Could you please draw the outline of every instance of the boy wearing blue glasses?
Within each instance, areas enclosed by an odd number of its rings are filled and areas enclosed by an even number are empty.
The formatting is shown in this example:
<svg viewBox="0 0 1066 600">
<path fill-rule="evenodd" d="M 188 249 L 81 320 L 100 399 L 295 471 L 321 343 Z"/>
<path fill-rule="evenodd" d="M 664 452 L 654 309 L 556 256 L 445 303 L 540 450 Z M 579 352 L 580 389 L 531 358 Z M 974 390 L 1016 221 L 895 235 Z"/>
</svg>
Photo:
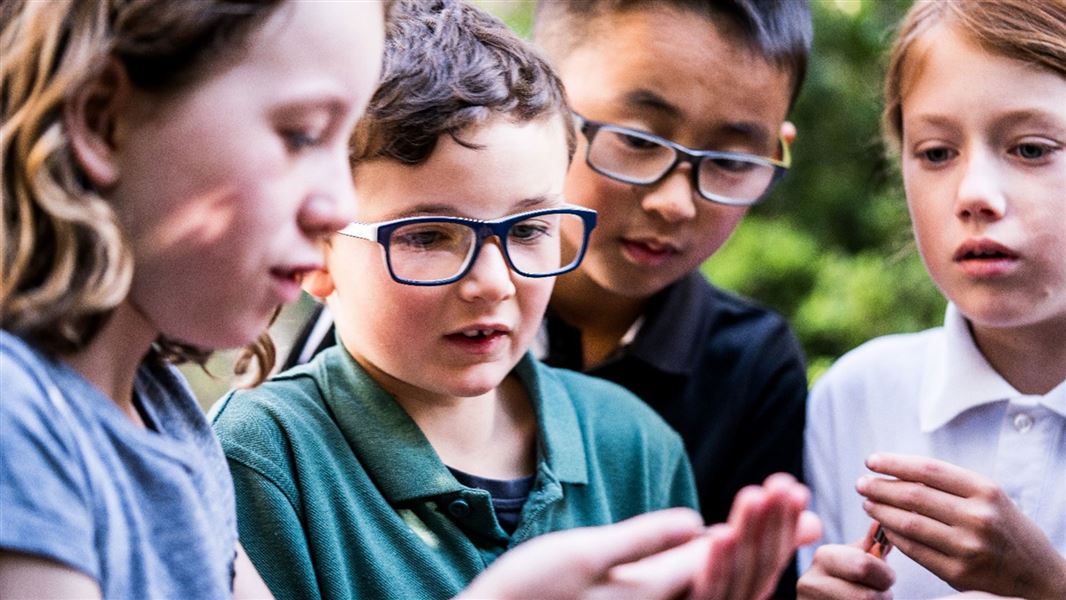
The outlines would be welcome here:
<svg viewBox="0 0 1066 600">
<path fill-rule="evenodd" d="M 805 0 L 577 0 L 570 2 L 540 1 L 533 33 L 565 85 L 579 127 L 578 148 L 564 187 L 566 198 L 598 212 L 599 221 L 581 266 L 557 281 L 537 352 L 548 364 L 575 369 L 620 383 L 643 399 L 683 436 L 694 469 L 701 509 L 709 523 L 724 520 L 736 491 L 781 470 L 800 477 L 807 376 L 798 342 L 780 315 L 711 286 L 698 269 L 727 239 L 751 206 L 764 198 L 790 165 L 788 144 L 795 131 L 785 118 L 803 80 L 811 36 L 810 12 Z M 781 584 L 783 595 L 794 593 L 786 581 Z"/>
<path fill-rule="evenodd" d="M 359 219 L 330 239 L 324 266 L 304 275 L 304 289 L 327 302 L 335 318 L 340 344 L 256 389 L 230 394 L 214 410 L 213 422 L 234 473 L 241 541 L 273 593 L 280 598 L 353 597 L 442 598 L 454 596 L 502 552 L 523 541 L 554 530 L 610 523 L 655 509 L 696 504 L 692 475 L 680 438 L 652 411 L 619 385 L 543 365 L 527 354 L 550 297 L 555 276 L 577 267 L 596 219 L 594 211 L 565 204 L 562 187 L 576 136 L 560 82 L 545 63 L 494 19 L 460 3 L 403 3 L 389 30 L 382 81 L 351 144 Z"/>
</svg>

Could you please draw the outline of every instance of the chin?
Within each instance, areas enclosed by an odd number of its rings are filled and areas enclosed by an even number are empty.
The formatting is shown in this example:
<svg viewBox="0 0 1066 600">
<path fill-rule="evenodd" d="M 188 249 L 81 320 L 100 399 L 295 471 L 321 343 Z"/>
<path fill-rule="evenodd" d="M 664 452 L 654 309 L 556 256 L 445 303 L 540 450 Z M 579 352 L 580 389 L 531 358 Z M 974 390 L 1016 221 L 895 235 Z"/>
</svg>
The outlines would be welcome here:
<svg viewBox="0 0 1066 600">
<path fill-rule="evenodd" d="M 446 394 L 457 397 L 475 397 L 487 394 L 498 388 L 512 369 L 500 370 L 494 368 L 490 370 L 484 369 L 479 369 L 475 372 L 457 373 L 447 379 L 451 381 L 446 390 L 442 390 Z"/>
</svg>

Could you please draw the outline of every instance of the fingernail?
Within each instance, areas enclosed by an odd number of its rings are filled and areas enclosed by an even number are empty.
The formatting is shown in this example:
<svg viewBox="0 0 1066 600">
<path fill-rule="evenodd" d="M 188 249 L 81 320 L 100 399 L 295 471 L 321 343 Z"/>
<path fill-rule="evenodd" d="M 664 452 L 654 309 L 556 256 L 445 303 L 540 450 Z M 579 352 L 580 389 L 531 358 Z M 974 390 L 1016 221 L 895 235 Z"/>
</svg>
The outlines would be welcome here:
<svg viewBox="0 0 1066 600">
<path fill-rule="evenodd" d="M 869 514 L 872 509 L 874 505 L 873 504 L 870 500 L 864 500 L 862 504 L 863 510 L 867 513 Z"/>
<path fill-rule="evenodd" d="M 865 493 L 866 489 L 869 484 L 871 478 L 867 476 L 861 476 L 856 482 L 856 489 L 861 493 Z"/>
<path fill-rule="evenodd" d="M 865 463 L 868 468 L 875 469 L 877 465 L 881 459 L 880 455 L 875 453 L 868 456 Z"/>
</svg>

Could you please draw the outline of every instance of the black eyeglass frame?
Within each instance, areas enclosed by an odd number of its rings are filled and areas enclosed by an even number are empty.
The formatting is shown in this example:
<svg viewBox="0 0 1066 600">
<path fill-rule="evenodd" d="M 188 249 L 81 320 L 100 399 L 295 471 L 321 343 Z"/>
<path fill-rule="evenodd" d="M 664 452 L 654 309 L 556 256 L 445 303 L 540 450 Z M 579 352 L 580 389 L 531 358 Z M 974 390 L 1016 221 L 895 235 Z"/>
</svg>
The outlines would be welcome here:
<svg viewBox="0 0 1066 600">
<path fill-rule="evenodd" d="M 597 223 L 597 214 L 595 210 L 569 205 L 561 207 L 541 209 L 519 213 L 495 220 L 484 220 L 450 216 L 423 216 L 402 218 L 376 223 L 353 222 L 338 232 L 342 235 L 377 242 L 383 249 L 387 268 L 392 279 L 398 283 L 417 286 L 433 286 L 449 284 L 460 280 L 467 275 L 474 264 L 486 239 L 493 236 L 501 240 L 500 248 L 509 268 L 520 275 L 532 278 L 554 277 L 572 271 L 580 265 L 587 251 L 590 235 Z M 446 278 L 422 281 L 399 277 L 393 269 L 390 250 L 392 233 L 400 227 L 421 223 L 449 223 L 466 225 L 474 231 L 476 238 L 472 249 L 466 258 L 463 266 L 456 275 Z M 532 274 L 517 268 L 509 253 L 506 237 L 511 227 L 517 223 L 546 214 L 572 214 L 581 218 L 584 224 L 584 235 L 581 245 L 573 261 L 557 270 L 546 273 Z"/>
<path fill-rule="evenodd" d="M 595 172 L 609 178 L 625 183 L 649 186 L 657 184 L 669 175 L 682 161 L 691 164 L 692 188 L 704 199 L 716 203 L 733 206 L 751 206 L 760 202 L 769 194 L 791 166 L 791 153 L 789 145 L 783 137 L 779 139 L 782 157 L 780 160 L 746 153 L 691 149 L 668 139 L 643 131 L 622 126 L 590 120 L 572 111 L 576 124 L 588 142 L 585 154 L 585 162 Z M 591 158 L 591 151 L 595 135 L 602 130 L 612 131 L 671 148 L 676 153 L 673 162 L 658 177 L 647 179 L 635 178 L 608 171 L 594 164 Z M 707 159 L 723 159 L 762 164 L 774 168 L 774 173 L 766 189 L 754 200 L 742 200 L 704 192 L 699 183 L 700 164 Z"/>
</svg>

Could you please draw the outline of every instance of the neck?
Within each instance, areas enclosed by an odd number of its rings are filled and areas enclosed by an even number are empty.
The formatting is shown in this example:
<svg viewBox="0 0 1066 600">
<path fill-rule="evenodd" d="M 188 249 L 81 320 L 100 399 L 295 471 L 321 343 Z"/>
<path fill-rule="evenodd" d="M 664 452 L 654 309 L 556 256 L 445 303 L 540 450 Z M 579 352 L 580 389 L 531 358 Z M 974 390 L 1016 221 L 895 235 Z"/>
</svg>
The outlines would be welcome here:
<svg viewBox="0 0 1066 600">
<path fill-rule="evenodd" d="M 532 474 L 535 468 L 536 415 L 524 385 L 515 375 L 509 375 L 499 386 L 484 395 L 472 397 L 453 397 L 430 394 L 407 387 L 392 394 L 397 402 L 416 423 L 446 465 L 471 474 L 494 479 L 512 479 Z"/>
<path fill-rule="evenodd" d="M 63 357 L 64 361 L 113 401 L 130 419 L 139 425 L 145 426 L 133 403 L 133 385 L 138 367 L 159 333 L 151 325 L 127 300 L 118 306 L 109 320 L 90 344 L 76 353 Z"/>
<path fill-rule="evenodd" d="M 1044 395 L 1066 380 L 1066 345 L 1062 341 L 1066 336 L 1066 316 L 1051 323 L 1045 322 L 1020 328 L 988 328 L 970 324 L 970 328 L 978 347 L 994 369 L 1004 377 L 1011 385 L 1024 394 Z"/>
<path fill-rule="evenodd" d="M 596 366 L 617 350 L 625 334 L 643 313 L 649 298 L 632 298 L 619 295 L 600 286 L 585 274 L 582 269 L 558 278 L 549 304 L 563 320 L 581 331 L 585 369 Z"/>
</svg>

